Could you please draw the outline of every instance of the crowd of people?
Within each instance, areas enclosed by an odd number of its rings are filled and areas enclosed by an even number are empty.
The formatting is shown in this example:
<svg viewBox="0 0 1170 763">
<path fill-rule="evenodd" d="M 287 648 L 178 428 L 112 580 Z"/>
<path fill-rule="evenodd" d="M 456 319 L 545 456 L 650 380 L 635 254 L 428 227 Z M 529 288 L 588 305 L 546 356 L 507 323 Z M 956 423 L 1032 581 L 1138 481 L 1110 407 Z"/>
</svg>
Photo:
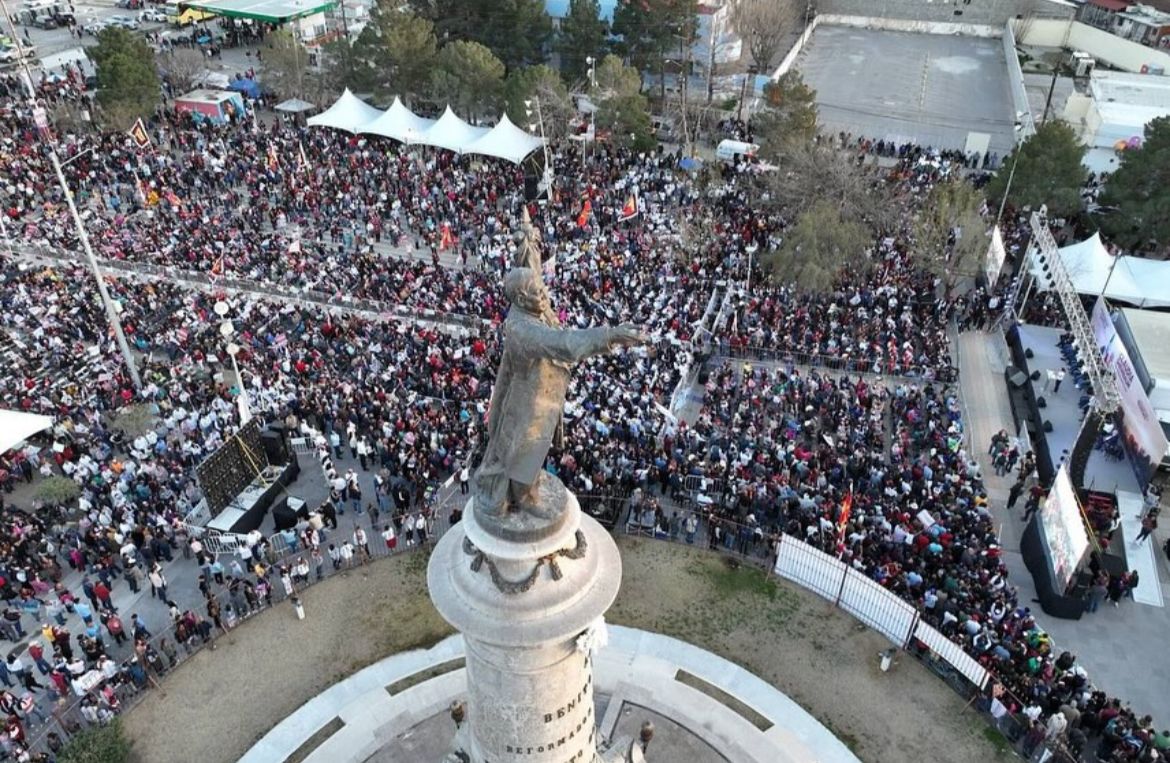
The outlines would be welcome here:
<svg viewBox="0 0 1170 763">
<path fill-rule="evenodd" d="M 9 351 L 14 372 L 0 379 L 0 404 L 54 416 L 60 450 L 29 447 L 0 457 L 0 578 L 20 581 L 9 609 L 90 610 L 77 664 L 68 632 L 44 635 L 45 675 L 106 672 L 110 642 L 141 652 L 108 678 L 113 691 L 84 694 L 97 720 L 117 711 L 120 694 L 141 688 L 175 662 L 140 618 L 126 624 L 98 593 L 121 585 L 169 596 L 162 564 L 181 548 L 197 556 L 206 608 L 170 608 L 185 642 L 208 639 L 257 607 L 287 578 L 291 587 L 328 563 L 347 564 L 377 532 L 388 545 L 422 517 L 427 487 L 466 471 L 479 442 L 500 346 L 498 328 L 508 308 L 500 283 L 514 250 L 524 196 L 524 174 L 515 166 L 251 117 L 217 126 L 166 110 L 150 123 L 151 148 L 140 150 L 118 132 L 63 136 L 68 175 L 98 256 L 159 271 L 108 283 L 141 370 L 143 389 L 132 385 L 81 268 L 10 255 L 0 268 L 0 351 Z M 781 212 L 756 209 L 748 173 L 723 172 L 713 195 L 671 155 L 598 148 L 584 158 L 566 144 L 551 151 L 558 187 L 546 203 L 529 206 L 542 239 L 554 307 L 565 325 L 636 323 L 654 340 L 648 348 L 595 358 L 574 373 L 565 407 L 566 439 L 546 465 L 588 504 L 591 497 L 630 502 L 667 533 L 739 550 L 763 548 L 774 533 L 787 532 L 833 551 L 916 604 L 930 621 L 967 646 L 1009 687 L 1021 710 L 1048 722 L 1075 693 L 1087 720 L 1091 688 L 1044 649 L 1045 639 L 1007 581 L 980 476 L 965 446 L 946 329 L 951 316 L 987 318 L 988 296 L 976 292 L 965 305 L 947 300 L 900 235 L 874 242 L 874 274 L 863 282 L 843 276 L 830 294 L 765 283 L 756 250 L 780 246 L 786 224 Z M 287 571 L 273 567 L 261 540 L 234 569 L 189 543 L 182 523 L 201 497 L 192 469 L 236 430 L 237 397 L 245 391 L 256 414 L 308 434 L 333 452 L 346 448 L 379 473 L 375 495 L 363 497 L 358 481 L 338 476 L 322 524 L 336 531 L 336 511 L 395 505 L 393 520 L 323 547 L 309 527 L 283 543 L 300 554 Z M 0 82 L 4 220 L 16 245 L 75 251 L 80 243 L 32 119 L 11 82 Z M 4 503 L 4 493 L 38 473 L 70 477 L 78 487 L 78 521 Z M 917 148 L 899 150 L 889 179 L 910 202 L 968 160 Z M 679 384 L 712 353 L 783 360 L 779 365 L 731 362 L 711 370 L 699 413 L 677 416 Z M 668 508 L 698 481 L 709 501 L 710 517 Z M 229 370 L 218 302 L 226 303 L 242 378 Z M 887 380 L 798 368 L 828 358 Z M 87 605 L 85 583 L 64 587 L 65 565 L 87 576 L 97 599 Z M 854 512 L 842 536 L 835 515 L 847 494 Z M 330 295 L 334 309 L 290 298 L 308 292 Z M 151 413 L 149 425 L 135 432 L 128 422 L 140 407 Z M 219 282 L 256 284 L 252 293 L 227 292 Z M 189 274 L 211 279 L 203 291 L 182 284 Z M 15 750 L 27 733 L 21 729 L 6 736 Z M 883 145 L 860 148 L 889 157 Z"/>
</svg>

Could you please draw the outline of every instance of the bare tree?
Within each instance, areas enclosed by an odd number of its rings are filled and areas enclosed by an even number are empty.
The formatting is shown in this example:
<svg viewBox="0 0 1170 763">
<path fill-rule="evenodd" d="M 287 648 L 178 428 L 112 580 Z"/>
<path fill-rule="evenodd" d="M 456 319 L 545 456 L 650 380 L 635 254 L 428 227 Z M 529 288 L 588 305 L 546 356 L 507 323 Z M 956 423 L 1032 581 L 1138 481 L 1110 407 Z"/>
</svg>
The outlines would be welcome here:
<svg viewBox="0 0 1170 763">
<path fill-rule="evenodd" d="M 760 71 L 767 71 L 780 51 L 782 45 L 799 22 L 802 6 L 797 0 L 734 0 L 731 6 L 731 15 L 733 26 L 746 44 L 753 61 Z"/>
<path fill-rule="evenodd" d="M 203 54 L 198 50 L 186 48 L 177 48 L 159 56 L 159 67 L 164 76 L 170 83 L 174 92 L 179 94 L 187 92 L 193 88 L 206 68 L 205 60 Z"/>
<path fill-rule="evenodd" d="M 948 298 L 952 296 L 963 281 L 970 287 L 982 269 L 989 245 L 987 226 L 981 212 L 984 206 L 983 196 L 970 183 L 956 178 L 936 185 L 930 192 L 918 214 L 914 228 L 915 242 L 912 250 L 919 265 L 937 275 L 944 284 Z"/>
<path fill-rule="evenodd" d="M 865 225 L 876 236 L 890 231 L 897 222 L 898 212 L 891 198 L 884 178 L 875 166 L 867 165 L 859 166 L 847 153 L 838 151 L 829 144 L 795 143 L 784 145 L 775 158 L 780 169 L 763 175 L 769 203 L 776 207 L 788 220 L 794 220 L 820 201 L 827 201 L 840 210 L 843 218 Z"/>
</svg>

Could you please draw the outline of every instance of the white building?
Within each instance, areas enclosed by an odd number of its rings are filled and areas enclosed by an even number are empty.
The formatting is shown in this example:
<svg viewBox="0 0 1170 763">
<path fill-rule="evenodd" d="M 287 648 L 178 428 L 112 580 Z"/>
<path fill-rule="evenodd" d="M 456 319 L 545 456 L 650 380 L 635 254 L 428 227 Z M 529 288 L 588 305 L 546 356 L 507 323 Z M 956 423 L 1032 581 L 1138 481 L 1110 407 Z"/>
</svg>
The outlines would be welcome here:
<svg viewBox="0 0 1170 763">
<path fill-rule="evenodd" d="M 1062 117 L 1077 130 L 1083 143 L 1090 147 L 1085 162 L 1095 172 L 1107 172 L 1115 170 L 1119 164 L 1117 147 L 1120 142 L 1143 137 L 1146 124 L 1157 117 L 1170 116 L 1170 77 L 1093 70 L 1086 93 L 1078 92 L 1070 95 Z"/>
</svg>

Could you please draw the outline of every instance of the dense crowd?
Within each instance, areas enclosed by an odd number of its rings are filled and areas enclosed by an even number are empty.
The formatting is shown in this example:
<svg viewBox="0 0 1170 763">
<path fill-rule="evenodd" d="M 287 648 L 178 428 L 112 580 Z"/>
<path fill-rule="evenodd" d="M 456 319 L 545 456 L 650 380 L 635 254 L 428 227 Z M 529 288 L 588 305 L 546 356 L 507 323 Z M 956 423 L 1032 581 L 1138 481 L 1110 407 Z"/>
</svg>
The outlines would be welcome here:
<svg viewBox="0 0 1170 763">
<path fill-rule="evenodd" d="M 1024 746 L 1029 754 L 1043 742 L 1105 761 L 1155 761 L 1170 748 L 1170 735 L 1121 701 L 1093 687 L 1072 653 L 1057 651 L 1009 580 L 976 458 L 965 450 L 962 410 L 953 387 L 935 383 L 892 382 L 728 363 L 709 381 L 699 427 L 704 429 L 708 460 L 697 463 L 708 477 L 726 474 L 728 499 L 717 503 L 708 525 L 712 541 L 748 554 L 782 531 L 834 554 L 915 605 L 925 620 L 962 645 L 992 672 L 994 699 L 1029 724 Z M 1042 500 L 1033 454 L 1013 452 L 1007 437 L 992 449 L 1004 457 L 1003 472 L 1015 472 L 1019 485 L 1029 484 L 1029 510 Z M 1134 582 L 1129 575 L 1109 580 L 1098 572 L 1098 602 L 1108 596 L 1115 606 Z M 840 516 L 848 495 L 852 513 Z"/>
<path fill-rule="evenodd" d="M 15 580 L 12 628 L 80 606 L 91 613 L 77 650 L 61 622 L 42 636 L 50 690 L 64 696 L 70 679 L 98 669 L 113 689 L 84 695 L 95 720 L 118 711 L 119 686 L 135 691 L 167 668 L 143 621 L 126 622 L 108 606 L 109 589 L 123 584 L 168 597 L 162 562 L 191 545 L 182 520 L 201 498 L 192 468 L 234 432 L 241 387 L 258 415 L 306 432 L 329 452 L 347 448 L 379 472 L 377 495 L 364 497 L 349 475 L 339 476 L 325 513 L 392 503 L 399 534 L 425 513 L 426 488 L 464 471 L 478 443 L 499 350 L 498 326 L 507 312 L 499 282 L 515 246 L 525 177 L 517 167 L 272 121 L 245 120 L 218 127 L 167 111 L 151 122 L 152 149 L 136 150 L 123 134 L 66 136 L 67 170 L 99 257 L 212 277 L 212 288 L 200 292 L 162 277 L 109 282 L 128 338 L 140 362 L 144 387 L 135 391 L 107 334 L 102 307 L 82 288 L 83 270 L 7 257 L 0 272 L 0 351 L 11 350 L 13 372 L 0 379 L 2 405 L 54 415 L 60 451 L 30 447 L 0 457 L 0 484 L 6 491 L 37 473 L 66 475 L 80 488 L 78 523 L 0 504 L 0 578 Z M 947 320 L 986 312 L 987 296 L 975 292 L 965 308 L 939 297 L 936 279 L 915 266 L 904 235 L 875 242 L 873 277 L 859 284 L 843 278 L 830 294 L 813 294 L 763 282 L 757 250 L 780 246 L 786 222 L 780 212 L 755 209 L 748 175 L 725 171 L 712 194 L 672 156 L 600 149 L 584 159 L 569 145 L 552 150 L 559 187 L 547 203 L 531 207 L 543 242 L 554 305 L 566 326 L 635 322 L 651 331 L 651 347 L 593 359 L 575 372 L 566 403 L 566 445 L 551 452 L 548 467 L 585 499 L 625 500 L 666 532 L 693 537 L 700 525 L 694 513 L 664 508 L 701 485 L 709 545 L 748 550 L 783 530 L 833 551 L 920 607 L 928 619 L 981 657 L 1025 707 L 1054 718 L 1053 701 L 1090 691 L 1073 665 L 1061 667 L 1006 579 L 980 477 L 963 445 L 962 418 L 951 386 Z M 15 239 L 75 251 L 79 243 L 27 109 L 9 101 L 2 150 L 4 220 Z M 307 554 L 285 574 L 263 563 L 226 569 L 196 546 L 207 605 L 203 610 L 171 608 L 184 640 L 205 639 L 256 607 L 275 588 L 332 558 L 336 567 L 362 548 L 357 536 L 326 551 L 305 528 L 285 544 Z M 310 291 L 376 306 L 468 316 L 457 327 L 325 308 L 290 299 L 224 293 L 215 284 L 221 277 L 293 294 Z M 966 159 L 901 148 L 888 181 L 909 204 Z M 709 375 L 702 410 L 689 421 L 670 412 L 684 374 L 718 349 L 742 356 L 779 358 L 781 366 L 726 364 Z M 848 359 L 858 371 L 918 379 L 885 381 L 796 369 L 813 358 Z M 216 301 L 227 302 L 242 380 L 230 374 Z M 128 636 L 136 657 L 115 671 L 104 654 Z M 836 512 L 848 493 L 856 506 L 843 538 L 836 532 Z M 136 406 L 148 406 L 155 423 L 133 432 L 126 421 Z M 721 328 L 712 321 L 727 299 L 731 310 Z M 66 565 L 87 578 L 65 587 Z M 38 712 L 35 702 L 10 714 L 20 720 Z M 257 539 L 245 560 L 259 561 L 264 542 Z M 26 731 L 1 736 L 16 750 Z M 1080 697 L 1085 722 L 1096 699 Z M 75 97 L 67 84 L 49 98 Z M 622 213 L 633 197 L 637 215 Z"/>
</svg>

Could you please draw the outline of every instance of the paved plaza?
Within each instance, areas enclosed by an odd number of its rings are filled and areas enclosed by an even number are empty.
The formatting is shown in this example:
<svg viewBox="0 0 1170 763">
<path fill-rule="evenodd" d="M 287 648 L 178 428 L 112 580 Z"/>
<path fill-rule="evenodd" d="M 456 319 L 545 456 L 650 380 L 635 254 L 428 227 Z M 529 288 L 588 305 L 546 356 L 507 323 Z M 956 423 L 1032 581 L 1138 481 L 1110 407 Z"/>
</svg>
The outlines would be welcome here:
<svg viewBox="0 0 1170 763">
<path fill-rule="evenodd" d="M 919 34 L 823 25 L 818 27 L 797 61 L 805 82 L 817 92 L 820 125 L 827 131 L 842 131 L 900 143 L 911 142 L 946 149 L 964 149 L 969 132 L 990 134 L 990 150 L 1002 158 L 1009 152 L 1013 141 L 1013 117 L 1002 43 L 996 39 Z"/>
<path fill-rule="evenodd" d="M 1001 335 L 970 331 L 960 336 L 957 353 L 963 370 L 962 387 L 966 409 L 971 422 L 970 441 L 983 469 L 985 482 L 998 525 L 1012 584 L 1018 588 L 1021 605 L 1031 607 L 1038 623 L 1050 634 L 1059 650 L 1071 650 L 1088 671 L 1095 685 L 1127 700 L 1134 707 L 1151 713 L 1160 725 L 1170 722 L 1166 700 L 1170 671 L 1165 635 L 1170 627 L 1170 609 L 1127 600 L 1118 608 L 1110 608 L 1075 621 L 1052 617 L 1042 612 L 1036 600 L 1036 589 L 1020 552 L 1020 540 L 1025 524 L 1021 521 L 1022 503 L 1015 512 L 1005 508 L 1011 478 L 995 476 L 985 445 L 999 429 L 1013 430 L 1011 408 L 1002 375 L 1008 361 L 1008 349 Z M 1158 588 L 1162 601 L 1170 600 L 1166 559 L 1159 554 L 1149 568 L 1156 576 L 1149 586 Z M 1123 525 L 1123 538 L 1128 553 L 1149 553 L 1152 545 L 1136 550 L 1129 545 L 1134 537 L 1129 526 Z M 1071 399 L 1076 390 L 1061 390 Z M 1150 577 L 1143 571 L 1143 587 Z"/>
</svg>

